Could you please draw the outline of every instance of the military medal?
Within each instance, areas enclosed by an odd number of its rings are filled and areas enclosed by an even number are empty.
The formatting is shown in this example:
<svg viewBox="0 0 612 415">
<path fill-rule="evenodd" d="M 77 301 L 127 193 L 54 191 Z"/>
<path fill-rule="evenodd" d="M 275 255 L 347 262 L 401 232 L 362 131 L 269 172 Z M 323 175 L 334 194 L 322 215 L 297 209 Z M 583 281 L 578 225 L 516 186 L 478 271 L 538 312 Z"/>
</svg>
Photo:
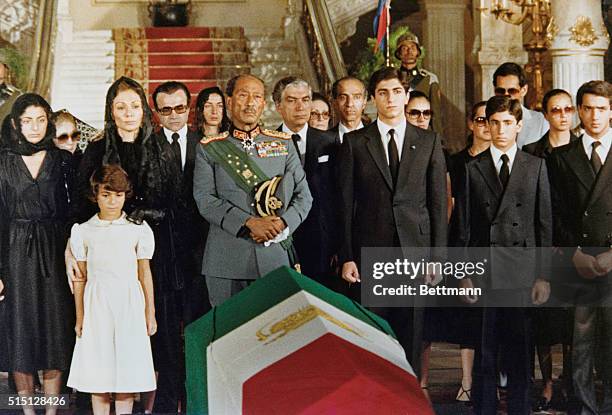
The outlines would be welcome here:
<svg viewBox="0 0 612 415">
<path fill-rule="evenodd" d="M 245 151 L 249 151 L 253 149 L 255 147 L 255 143 L 253 139 L 250 136 L 242 140 L 242 146 Z"/>
</svg>

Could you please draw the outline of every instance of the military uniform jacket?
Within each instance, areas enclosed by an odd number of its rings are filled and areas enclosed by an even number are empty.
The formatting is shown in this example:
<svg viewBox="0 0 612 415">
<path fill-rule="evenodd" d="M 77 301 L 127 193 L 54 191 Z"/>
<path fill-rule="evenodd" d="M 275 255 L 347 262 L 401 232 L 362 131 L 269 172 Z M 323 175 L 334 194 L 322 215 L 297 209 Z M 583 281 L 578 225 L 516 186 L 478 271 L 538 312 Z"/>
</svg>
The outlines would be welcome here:
<svg viewBox="0 0 612 415">
<path fill-rule="evenodd" d="M 282 200 L 283 204 L 277 215 L 285 221 L 290 231 L 294 232 L 307 216 L 312 204 L 312 198 L 299 157 L 289 135 L 276 131 L 255 129 L 247 133 L 231 127 L 230 133 L 204 139 L 197 148 L 194 175 L 194 197 L 201 215 L 210 223 L 210 228 L 203 260 L 202 273 L 207 276 L 234 279 L 256 279 L 281 266 L 289 264 L 287 251 L 277 242 L 266 247 L 253 241 L 250 237 L 239 236 L 248 218 L 260 216 L 256 213 L 253 197 L 240 188 L 219 162 L 206 149 L 207 144 L 216 139 L 227 140 L 236 146 L 242 151 L 246 151 L 249 156 L 269 178 L 279 175 L 283 176 L 275 194 Z M 261 150 L 268 144 L 273 142 L 284 151 L 270 152 L 266 154 Z M 239 137 L 251 138 L 256 146 L 250 150 L 243 150 L 243 141 Z"/>
</svg>

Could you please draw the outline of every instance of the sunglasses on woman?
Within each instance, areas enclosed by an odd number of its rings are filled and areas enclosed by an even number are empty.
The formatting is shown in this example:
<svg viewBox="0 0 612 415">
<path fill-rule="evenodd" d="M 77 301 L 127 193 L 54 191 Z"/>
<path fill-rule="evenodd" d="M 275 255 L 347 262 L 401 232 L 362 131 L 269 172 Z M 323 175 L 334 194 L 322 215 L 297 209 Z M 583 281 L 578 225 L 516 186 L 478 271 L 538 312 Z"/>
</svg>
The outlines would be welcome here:
<svg viewBox="0 0 612 415">
<path fill-rule="evenodd" d="M 74 131 L 74 132 L 70 134 L 66 133 L 62 134 L 55 138 L 59 141 L 62 142 L 68 141 L 70 139 L 73 141 L 79 141 L 82 134 L 78 131 Z"/>
<path fill-rule="evenodd" d="M 478 116 L 474 118 L 473 121 L 477 126 L 482 127 L 486 125 L 486 117 L 482 116 Z"/>
<path fill-rule="evenodd" d="M 559 116 L 562 114 L 566 114 L 571 115 L 575 112 L 575 107 L 573 106 L 568 106 L 564 107 L 554 106 L 549 111 L 551 115 L 555 116 Z"/>
<path fill-rule="evenodd" d="M 417 119 L 421 116 L 425 119 L 429 119 L 433 115 L 433 111 L 428 109 L 429 110 L 425 110 L 421 111 L 416 109 L 412 109 L 407 112 L 409 118 L 413 119 Z"/>
</svg>

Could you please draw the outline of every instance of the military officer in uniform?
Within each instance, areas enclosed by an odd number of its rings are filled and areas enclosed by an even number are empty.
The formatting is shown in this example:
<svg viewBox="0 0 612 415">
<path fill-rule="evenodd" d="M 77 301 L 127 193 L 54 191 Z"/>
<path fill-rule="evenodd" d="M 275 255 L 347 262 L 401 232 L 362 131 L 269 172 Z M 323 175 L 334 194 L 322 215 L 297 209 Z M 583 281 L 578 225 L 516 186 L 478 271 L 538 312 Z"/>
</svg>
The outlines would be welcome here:
<svg viewBox="0 0 612 415">
<path fill-rule="evenodd" d="M 439 134 L 443 134 L 441 107 L 441 96 L 440 87 L 437 75 L 425 69 L 419 67 L 418 62 L 421 52 L 421 48 L 419 40 L 417 36 L 410 32 L 401 36 L 398 40 L 395 52 L 395 57 L 401 61 L 400 71 L 402 78 L 402 82 L 406 87 L 407 91 L 417 90 L 424 93 L 429 97 L 431 104 L 431 108 L 434 114 L 433 121 L 433 130 Z"/>
<path fill-rule="evenodd" d="M 290 236 L 306 218 L 312 205 L 312 199 L 298 153 L 287 133 L 259 128 L 259 121 L 265 105 L 265 91 L 263 81 L 252 75 L 242 74 L 230 80 L 227 87 L 227 106 L 231 113 L 232 125 L 228 132 L 203 138 L 197 148 L 194 176 L 194 197 L 201 215 L 211 224 L 203 259 L 202 272 L 205 276 L 212 306 L 217 306 L 246 287 L 254 280 L 283 265 L 297 265 Z"/>
</svg>

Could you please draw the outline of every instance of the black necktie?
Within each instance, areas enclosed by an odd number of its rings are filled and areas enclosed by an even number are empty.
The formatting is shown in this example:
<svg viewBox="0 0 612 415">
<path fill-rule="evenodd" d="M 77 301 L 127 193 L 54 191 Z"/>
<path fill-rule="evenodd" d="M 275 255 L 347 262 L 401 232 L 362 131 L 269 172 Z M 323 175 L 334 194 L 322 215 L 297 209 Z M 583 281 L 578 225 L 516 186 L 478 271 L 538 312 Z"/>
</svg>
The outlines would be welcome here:
<svg viewBox="0 0 612 415">
<path fill-rule="evenodd" d="M 500 169 L 499 176 L 499 178 L 501 182 L 504 190 L 508 182 L 510 174 L 509 165 L 509 158 L 506 154 L 502 154 L 501 159 L 503 164 L 502 165 Z"/>
<path fill-rule="evenodd" d="M 178 133 L 174 132 L 171 137 L 172 138 L 172 142 L 171 147 L 175 157 L 176 162 L 177 161 L 179 169 L 182 171 L 182 163 L 181 150 L 179 142 L 180 137 Z"/>
<path fill-rule="evenodd" d="M 389 135 L 388 152 L 389 166 L 393 182 L 394 187 L 396 186 L 399 169 L 399 155 L 397 146 L 395 138 L 395 133 L 394 129 L 390 129 L 388 133 Z"/>
<path fill-rule="evenodd" d="M 301 161 L 302 166 L 304 166 L 304 156 L 301 152 L 298 144 L 301 140 L 302 139 L 300 135 L 298 134 L 292 134 L 292 140 L 294 144 L 300 158 L 300 163 Z"/>
<path fill-rule="evenodd" d="M 600 157 L 597 151 L 596 150 L 601 144 L 602 143 L 598 141 L 594 141 L 592 144 L 592 153 L 590 161 L 591 162 L 591 166 L 595 174 L 596 175 L 597 175 L 602 166 L 602 162 Z"/>
</svg>

